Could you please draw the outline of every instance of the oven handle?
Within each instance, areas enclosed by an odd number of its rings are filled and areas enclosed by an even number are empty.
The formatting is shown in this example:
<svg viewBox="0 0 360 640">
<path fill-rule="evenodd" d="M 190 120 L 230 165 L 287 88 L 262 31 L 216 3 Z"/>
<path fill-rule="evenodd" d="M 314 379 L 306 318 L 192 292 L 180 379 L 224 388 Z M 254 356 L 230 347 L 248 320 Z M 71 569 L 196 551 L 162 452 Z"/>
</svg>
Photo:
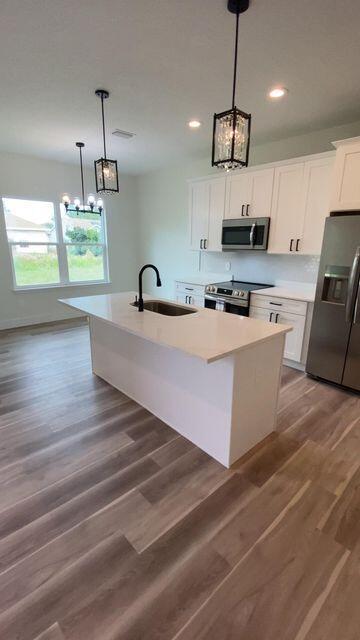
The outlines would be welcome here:
<svg viewBox="0 0 360 640">
<path fill-rule="evenodd" d="M 247 307 L 248 307 L 248 301 L 244 300 L 240 300 L 238 299 L 236 300 L 232 298 L 231 299 L 219 297 L 220 296 L 213 296 L 210 294 L 205 294 L 205 299 L 213 301 L 217 301 L 232 304 L 236 306 Z"/>
</svg>

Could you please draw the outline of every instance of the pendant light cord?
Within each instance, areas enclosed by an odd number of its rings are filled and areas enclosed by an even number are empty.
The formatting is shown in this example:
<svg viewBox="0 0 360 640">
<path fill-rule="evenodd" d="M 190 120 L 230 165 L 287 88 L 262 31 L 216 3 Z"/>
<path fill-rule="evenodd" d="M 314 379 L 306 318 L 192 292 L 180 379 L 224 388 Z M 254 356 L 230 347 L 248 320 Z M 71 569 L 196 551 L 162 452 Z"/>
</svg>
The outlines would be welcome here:
<svg viewBox="0 0 360 640">
<path fill-rule="evenodd" d="M 82 194 L 82 203 L 83 207 L 85 206 L 84 189 L 84 180 L 83 169 L 82 152 L 82 148 L 80 145 L 79 149 L 80 155 L 80 166 L 81 176 Z"/>
<path fill-rule="evenodd" d="M 105 131 L 105 127 L 104 108 L 104 97 L 105 96 L 101 95 L 102 114 L 102 119 L 103 133 L 103 137 L 104 155 L 104 159 L 106 159 L 106 146 Z"/>
<path fill-rule="evenodd" d="M 239 12 L 237 12 L 236 15 L 236 33 L 235 42 L 234 63 L 234 69 L 233 84 L 232 105 L 233 110 L 235 106 L 236 82 L 237 70 L 238 46 L 238 42 L 239 22 Z"/>
</svg>

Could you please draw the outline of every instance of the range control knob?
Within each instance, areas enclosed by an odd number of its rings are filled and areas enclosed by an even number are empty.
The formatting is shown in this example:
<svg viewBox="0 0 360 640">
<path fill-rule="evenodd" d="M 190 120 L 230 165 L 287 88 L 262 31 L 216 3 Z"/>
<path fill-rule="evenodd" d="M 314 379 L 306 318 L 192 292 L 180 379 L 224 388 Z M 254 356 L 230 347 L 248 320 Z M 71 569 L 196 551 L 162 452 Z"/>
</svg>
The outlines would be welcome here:
<svg viewBox="0 0 360 640">
<path fill-rule="evenodd" d="M 235 290 L 234 290 L 233 294 L 235 295 L 233 296 L 239 296 L 239 291 Z"/>
<path fill-rule="evenodd" d="M 244 291 L 240 291 L 239 294 L 241 297 L 244 297 L 245 293 L 244 295 Z"/>
</svg>

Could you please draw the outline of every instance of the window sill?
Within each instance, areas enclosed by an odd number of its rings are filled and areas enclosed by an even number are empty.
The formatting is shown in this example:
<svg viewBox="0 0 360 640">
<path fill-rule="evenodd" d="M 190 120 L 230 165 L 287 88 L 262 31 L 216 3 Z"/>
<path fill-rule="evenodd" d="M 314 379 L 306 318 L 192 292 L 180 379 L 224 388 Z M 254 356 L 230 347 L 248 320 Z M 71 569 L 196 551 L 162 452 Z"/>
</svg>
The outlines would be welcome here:
<svg viewBox="0 0 360 640">
<path fill-rule="evenodd" d="M 77 282 L 52 284 L 40 285 L 31 285 L 20 287 L 13 287 L 13 292 L 29 292 L 46 290 L 53 289 L 66 289 L 70 287 L 95 286 L 103 285 L 107 285 L 111 284 L 111 280 L 102 280 L 100 281 L 95 281 Z"/>
</svg>

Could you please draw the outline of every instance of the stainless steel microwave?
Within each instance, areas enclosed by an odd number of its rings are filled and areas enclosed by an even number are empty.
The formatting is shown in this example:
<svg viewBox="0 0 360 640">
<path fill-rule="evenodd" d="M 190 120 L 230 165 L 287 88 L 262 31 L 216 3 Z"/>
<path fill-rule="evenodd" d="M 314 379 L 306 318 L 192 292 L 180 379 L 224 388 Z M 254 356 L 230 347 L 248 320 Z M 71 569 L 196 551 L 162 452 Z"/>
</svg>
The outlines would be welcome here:
<svg viewBox="0 0 360 640">
<path fill-rule="evenodd" d="M 262 218 L 232 219 L 224 219 L 222 225 L 222 251 L 247 250 L 267 251 L 270 222 L 270 217 L 260 217 Z"/>
</svg>

